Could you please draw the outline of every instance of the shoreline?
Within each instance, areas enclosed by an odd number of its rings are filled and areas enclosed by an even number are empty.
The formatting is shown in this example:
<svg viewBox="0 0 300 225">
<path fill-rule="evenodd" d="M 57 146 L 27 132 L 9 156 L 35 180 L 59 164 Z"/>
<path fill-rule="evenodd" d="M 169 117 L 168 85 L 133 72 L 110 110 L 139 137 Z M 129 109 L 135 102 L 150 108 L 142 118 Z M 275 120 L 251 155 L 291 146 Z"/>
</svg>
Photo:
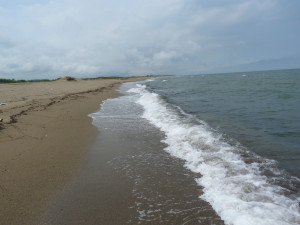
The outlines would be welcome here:
<svg viewBox="0 0 300 225">
<path fill-rule="evenodd" d="M 0 193 L 1 197 L 0 216 L 0 224 L 38 224 L 40 217 L 49 201 L 66 185 L 76 177 L 87 158 L 88 147 L 94 139 L 98 131 L 91 123 L 92 119 L 87 115 L 99 109 L 100 103 L 109 98 L 113 98 L 120 95 L 115 89 L 124 82 L 144 80 L 148 77 L 138 77 L 126 79 L 105 79 L 68 81 L 62 80 L 50 82 L 14 84 L 1 84 L 0 95 L 0 101 L 7 104 L 1 106 L 0 116 L 3 120 L 4 126 L 0 131 L 0 141 L 1 145 L 0 156 Z"/>
<path fill-rule="evenodd" d="M 203 189 L 195 183 L 196 175 L 184 167 L 184 161 L 175 158 L 165 151 L 167 144 L 160 141 L 164 139 L 164 133 L 151 125 L 141 116 L 143 112 L 141 108 L 136 102 L 138 96 L 124 93 L 135 85 L 125 84 L 121 89 L 124 96 L 108 100 L 97 113 L 93 114 L 93 125 L 100 130 L 89 151 L 89 158 L 74 181 L 62 190 L 55 200 L 51 202 L 43 218 L 43 225 L 59 225 L 74 224 L 78 225 L 95 224 L 112 224 L 116 225 L 131 224 L 196 224 L 200 223 L 205 225 L 213 223 L 219 225 L 224 224 L 209 204 L 198 198 Z"/>
</svg>

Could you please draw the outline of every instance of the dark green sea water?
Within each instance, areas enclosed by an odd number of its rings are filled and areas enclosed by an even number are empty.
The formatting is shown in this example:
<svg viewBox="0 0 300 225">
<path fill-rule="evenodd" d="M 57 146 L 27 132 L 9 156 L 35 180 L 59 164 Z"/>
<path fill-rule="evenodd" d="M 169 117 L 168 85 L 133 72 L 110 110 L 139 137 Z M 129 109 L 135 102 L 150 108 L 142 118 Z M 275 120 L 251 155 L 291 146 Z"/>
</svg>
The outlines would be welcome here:
<svg viewBox="0 0 300 225">
<path fill-rule="evenodd" d="M 222 134 L 229 142 L 237 142 L 247 149 L 267 158 L 276 160 L 281 168 L 296 176 L 300 177 L 300 70 L 282 70 L 278 71 L 272 71 L 252 72 L 187 76 L 166 77 L 155 80 L 147 84 L 154 92 L 158 93 L 162 96 L 169 102 L 180 107 L 186 112 L 193 115 L 206 122 L 218 132 Z"/>
</svg>

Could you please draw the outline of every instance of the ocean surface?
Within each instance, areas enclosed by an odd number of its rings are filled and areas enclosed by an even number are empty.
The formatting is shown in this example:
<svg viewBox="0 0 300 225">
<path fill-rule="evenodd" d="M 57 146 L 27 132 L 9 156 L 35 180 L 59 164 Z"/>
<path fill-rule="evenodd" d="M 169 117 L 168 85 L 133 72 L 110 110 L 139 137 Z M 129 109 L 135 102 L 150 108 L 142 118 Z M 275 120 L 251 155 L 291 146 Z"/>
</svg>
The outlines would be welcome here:
<svg viewBox="0 0 300 225">
<path fill-rule="evenodd" d="M 300 83 L 300 70 L 271 71 L 201 75 L 189 76 L 170 76 L 134 83 L 126 83 L 120 87 L 121 97 L 105 101 L 99 112 L 93 114 L 94 123 L 101 131 L 118 132 L 120 140 L 139 140 L 141 143 L 136 151 L 110 161 L 110 165 L 116 170 L 122 173 L 132 181 L 134 187 L 131 193 L 135 198 L 131 207 L 136 212 L 127 223 L 132 224 L 215 224 L 242 225 L 275 225 L 300 224 Z"/>
</svg>

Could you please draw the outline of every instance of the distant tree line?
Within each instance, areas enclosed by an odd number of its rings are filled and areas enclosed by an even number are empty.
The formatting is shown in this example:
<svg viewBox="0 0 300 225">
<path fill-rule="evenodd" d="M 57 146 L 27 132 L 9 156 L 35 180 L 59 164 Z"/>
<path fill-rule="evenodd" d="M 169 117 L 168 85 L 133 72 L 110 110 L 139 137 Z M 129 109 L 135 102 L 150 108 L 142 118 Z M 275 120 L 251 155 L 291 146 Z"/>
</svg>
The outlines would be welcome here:
<svg viewBox="0 0 300 225">
<path fill-rule="evenodd" d="M 25 80 L 21 79 L 23 80 L 10 79 L 6 79 L 0 78 L 0 83 L 17 83 L 32 82 L 43 82 L 52 81 L 48 79 L 39 79 Z"/>
</svg>

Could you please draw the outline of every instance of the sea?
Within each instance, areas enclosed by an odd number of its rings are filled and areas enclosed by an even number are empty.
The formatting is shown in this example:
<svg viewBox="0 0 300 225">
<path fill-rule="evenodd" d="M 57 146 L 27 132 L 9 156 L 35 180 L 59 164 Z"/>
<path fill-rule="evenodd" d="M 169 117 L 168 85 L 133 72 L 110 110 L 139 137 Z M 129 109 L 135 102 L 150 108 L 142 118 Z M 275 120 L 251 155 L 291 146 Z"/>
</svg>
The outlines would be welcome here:
<svg viewBox="0 0 300 225">
<path fill-rule="evenodd" d="M 94 214 L 89 212 L 84 217 L 85 225 L 90 219 L 95 224 L 105 224 L 110 220 L 110 224 L 203 225 L 283 225 L 300 224 L 300 69 L 286 70 L 217 74 L 208 74 L 177 76 L 165 76 L 138 82 L 125 83 L 118 89 L 123 95 L 117 98 L 105 100 L 99 111 L 90 115 L 93 119 L 93 123 L 99 130 L 99 135 L 90 156 L 90 165 L 82 177 L 83 181 L 75 184 L 73 190 L 81 186 L 81 190 L 74 193 L 67 198 L 75 203 L 69 204 L 65 209 L 78 205 L 78 210 L 71 212 L 69 217 L 78 222 L 77 215 L 85 209 L 94 210 Z M 81 201 L 83 193 L 88 196 L 86 202 Z M 108 187 L 103 190 L 104 180 Z M 102 171 L 110 171 L 105 176 Z M 80 201 L 74 201 L 79 195 Z M 117 183 L 121 179 L 126 181 Z M 66 210 L 62 218 L 66 217 Z"/>
<path fill-rule="evenodd" d="M 137 198 L 135 206 L 138 213 L 137 222 L 167 223 L 169 216 L 182 214 L 182 221 L 178 220 L 178 224 L 199 224 L 204 221 L 208 224 L 217 224 L 221 220 L 227 225 L 300 224 L 300 210 L 299 206 L 300 194 L 300 69 L 286 70 L 217 74 L 212 74 L 177 76 L 166 76 L 141 82 L 123 84 L 119 90 L 124 96 L 106 101 L 98 113 L 93 114 L 94 124 L 107 129 L 123 129 L 119 120 L 127 120 L 125 126 L 137 131 L 134 135 L 144 139 L 152 133 L 160 133 L 157 137 L 165 145 L 154 152 L 146 152 L 152 140 L 146 140 L 144 148 L 130 159 L 119 159 L 116 168 L 122 170 L 133 179 L 135 186 L 133 193 Z M 183 187 L 185 194 L 189 194 L 189 186 L 200 186 L 198 195 L 186 197 L 186 201 L 181 198 L 177 205 L 184 204 L 179 210 L 174 199 L 165 199 L 155 187 L 160 185 L 165 182 L 169 193 Z M 207 218 L 191 208 L 193 200 L 199 200 L 207 201 L 220 218 Z M 186 183 L 178 174 L 184 175 L 187 169 L 192 173 L 194 184 Z M 170 173 L 163 181 L 155 178 L 157 174 Z M 142 182 L 151 183 L 145 190 L 138 190 Z M 168 160 L 161 156 L 162 151 L 170 156 Z M 145 165 L 149 165 L 152 171 L 144 172 Z M 169 184 L 168 177 L 179 176 Z M 169 202 L 174 207 L 164 211 Z M 193 221 L 188 220 L 189 215 Z"/>
</svg>

